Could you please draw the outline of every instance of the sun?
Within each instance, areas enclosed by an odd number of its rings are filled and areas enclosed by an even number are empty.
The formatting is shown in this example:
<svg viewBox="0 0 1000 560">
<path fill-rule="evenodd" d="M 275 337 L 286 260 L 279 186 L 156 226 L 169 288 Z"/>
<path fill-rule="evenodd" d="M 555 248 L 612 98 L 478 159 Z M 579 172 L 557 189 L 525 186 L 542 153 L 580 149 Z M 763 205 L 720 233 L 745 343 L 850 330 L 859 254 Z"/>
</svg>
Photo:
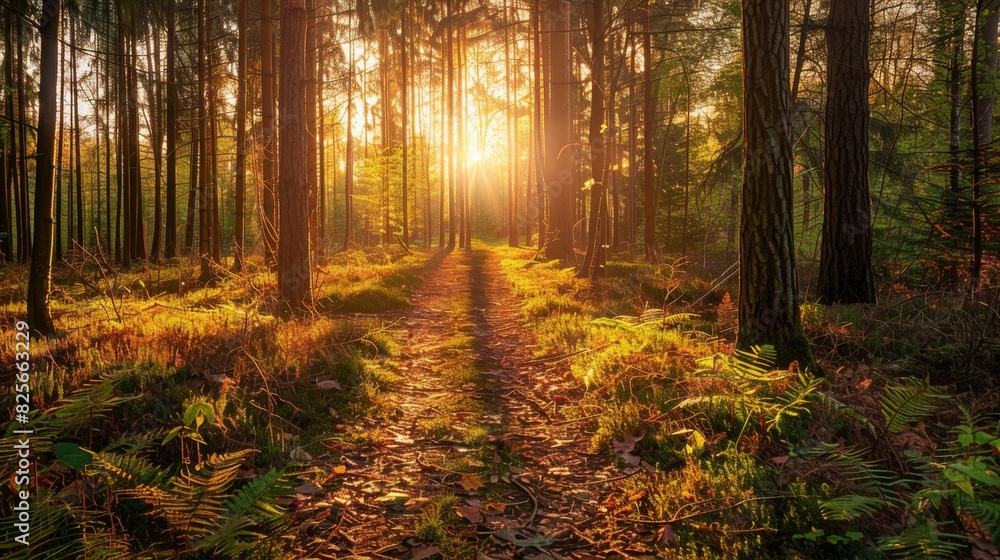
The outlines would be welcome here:
<svg viewBox="0 0 1000 560">
<path fill-rule="evenodd" d="M 471 149 L 467 155 L 467 162 L 469 166 L 475 165 L 481 162 L 483 158 L 483 155 L 481 151 L 477 149 Z"/>
</svg>

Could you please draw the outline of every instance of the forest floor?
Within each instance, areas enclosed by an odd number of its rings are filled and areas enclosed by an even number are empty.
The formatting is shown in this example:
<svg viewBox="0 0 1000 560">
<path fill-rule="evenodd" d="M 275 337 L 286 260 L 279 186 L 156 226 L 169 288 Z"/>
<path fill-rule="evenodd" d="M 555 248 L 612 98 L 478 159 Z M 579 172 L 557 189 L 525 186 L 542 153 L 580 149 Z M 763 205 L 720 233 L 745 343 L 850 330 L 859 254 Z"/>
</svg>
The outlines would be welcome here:
<svg viewBox="0 0 1000 560">
<path fill-rule="evenodd" d="M 195 260 L 118 269 L 94 257 L 71 259 L 57 267 L 52 302 L 59 335 L 31 341 L 28 363 L 16 345 L 14 329 L 0 329 L 0 364 L 22 360 L 30 372 L 37 487 L 30 549 L 11 538 L 16 513 L 8 501 L 0 503 L 0 558 L 326 558 L 482 560 L 644 558 L 1000 558 L 1000 384 L 1000 290 L 991 287 L 978 298 L 895 285 L 878 306 L 823 306 L 804 300 L 801 319 L 825 376 L 795 368 L 776 369 L 772 347 L 735 351 L 735 283 L 672 265 L 609 261 L 603 279 L 578 279 L 566 263 L 538 261 L 536 251 L 476 243 L 469 250 L 431 251 L 368 248 L 327 254 L 316 269 L 312 312 L 285 322 L 274 317 L 274 275 L 257 260 L 237 274 L 220 269 L 218 283 L 199 286 Z M 0 276 L 0 323 L 14 326 L 24 313 L 24 267 Z M 0 479 L 16 476 L 18 420 L 0 426 Z"/>
<path fill-rule="evenodd" d="M 478 246 L 471 251 L 457 250 L 429 262 L 422 285 L 412 298 L 412 307 L 399 315 L 395 325 L 403 341 L 400 356 L 384 364 L 399 374 L 393 393 L 396 410 L 385 419 L 366 419 L 361 427 L 373 434 L 368 442 L 346 447 L 340 460 L 347 468 L 342 486 L 304 502 L 300 517 L 308 528 L 309 519 L 329 517 L 324 508 L 336 507 L 339 518 L 333 530 L 302 548 L 311 556 L 357 556 L 426 558 L 439 552 L 448 557 L 464 557 L 474 550 L 493 558 L 603 558 L 605 553 L 642 553 L 648 548 L 632 549 L 634 542 L 655 540 L 654 529 L 640 533 L 628 525 L 618 528 L 605 517 L 612 496 L 608 483 L 625 476 L 603 453 L 591 453 L 586 417 L 579 418 L 577 404 L 582 392 L 561 359 L 535 359 L 532 338 L 523 327 L 519 306 L 501 269 L 497 252 Z"/>
</svg>

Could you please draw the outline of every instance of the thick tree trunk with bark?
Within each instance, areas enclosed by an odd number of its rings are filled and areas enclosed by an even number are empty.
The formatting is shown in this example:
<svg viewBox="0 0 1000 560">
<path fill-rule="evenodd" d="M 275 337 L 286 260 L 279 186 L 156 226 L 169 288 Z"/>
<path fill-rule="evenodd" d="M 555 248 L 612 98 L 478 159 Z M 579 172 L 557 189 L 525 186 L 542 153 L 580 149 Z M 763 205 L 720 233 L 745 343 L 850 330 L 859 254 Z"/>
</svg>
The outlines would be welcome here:
<svg viewBox="0 0 1000 560">
<path fill-rule="evenodd" d="M 869 30 L 869 0 L 831 0 L 826 32 L 828 57 L 824 163 L 826 185 L 824 198 L 823 231 L 819 278 L 819 298 L 826 303 L 874 303 L 876 298 L 872 262 L 872 219 L 868 167 L 869 156 L 868 141 L 869 117 L 868 92 L 870 75 L 868 60 Z"/>
<path fill-rule="evenodd" d="M 281 0 L 280 49 L 282 73 L 280 82 L 279 127 L 280 150 L 279 155 L 280 198 L 279 207 L 281 228 L 278 250 L 278 287 L 279 313 L 287 316 L 304 310 L 309 299 L 310 283 L 309 226 L 309 190 L 307 166 L 308 150 L 306 114 L 306 55 L 305 50 L 307 15 L 305 0 Z"/>
<path fill-rule="evenodd" d="M 986 204 L 985 195 L 989 181 L 990 158 L 988 153 L 992 149 L 992 124 L 996 97 L 995 92 L 997 65 L 998 24 L 1000 24 L 1000 0 L 978 0 L 976 7 L 975 36 L 972 59 L 972 128 L 974 160 L 973 165 L 972 197 L 973 217 L 973 256 L 971 265 L 969 286 L 971 291 L 978 290 L 981 280 L 983 265 L 983 208 Z"/>
<path fill-rule="evenodd" d="M 35 215 L 35 224 L 27 296 L 27 317 L 30 328 L 44 337 L 56 332 L 49 309 L 49 298 L 53 252 L 54 217 L 53 212 L 53 154 L 55 146 L 55 136 L 57 101 L 59 34 L 61 0 L 44 0 L 40 17 L 41 52 L 39 66 L 40 81 L 39 88 L 39 115 L 38 120 Z"/>
<path fill-rule="evenodd" d="M 793 187 L 792 172 L 793 158 L 789 106 L 789 23 L 788 4 L 783 0 L 743 0 L 743 125 L 744 151 L 740 233 L 740 277 L 738 348 L 747 349 L 757 345 L 774 345 L 781 368 L 795 360 L 804 367 L 814 368 L 815 364 L 801 328 L 793 243 L 792 210 Z"/>
</svg>

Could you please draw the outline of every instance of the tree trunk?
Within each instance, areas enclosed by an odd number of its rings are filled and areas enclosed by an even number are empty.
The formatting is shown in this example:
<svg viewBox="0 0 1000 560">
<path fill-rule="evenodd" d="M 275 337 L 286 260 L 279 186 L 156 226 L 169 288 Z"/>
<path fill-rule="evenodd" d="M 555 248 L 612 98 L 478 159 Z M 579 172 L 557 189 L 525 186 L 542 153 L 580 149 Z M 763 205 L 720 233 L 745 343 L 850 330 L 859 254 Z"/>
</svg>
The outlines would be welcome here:
<svg viewBox="0 0 1000 560">
<path fill-rule="evenodd" d="M 272 13 L 272 0 L 261 0 L 261 17 L 260 44 L 262 77 L 262 194 L 260 224 L 265 255 L 265 263 L 270 266 L 276 265 L 275 253 L 277 249 L 278 222 L 275 210 L 276 201 L 275 184 L 275 157 L 277 145 L 275 134 L 274 98 L 275 88 L 275 81 L 273 64 Z"/>
<path fill-rule="evenodd" d="M 572 163 L 574 150 L 569 147 L 570 141 L 571 117 L 569 99 L 571 93 L 570 80 L 571 55 L 569 40 L 569 5 L 567 0 L 550 0 L 548 13 L 550 25 L 550 55 L 546 65 L 551 96 L 545 121 L 545 129 L 547 140 L 546 149 L 548 173 L 546 178 L 550 217 L 551 238 L 546 251 L 547 258 L 574 261 L 573 229 L 574 225 L 574 189 L 576 179 Z"/>
<path fill-rule="evenodd" d="M 976 9 L 975 36 L 972 59 L 972 128 L 974 161 L 973 166 L 972 198 L 973 210 L 973 256 L 970 271 L 970 292 L 978 290 L 981 280 L 983 264 L 983 208 L 986 204 L 985 187 L 989 182 L 989 171 L 990 159 L 988 151 L 992 142 L 992 126 L 995 98 L 994 86 L 996 82 L 998 30 L 1000 19 L 1000 0 L 978 0 Z"/>
<path fill-rule="evenodd" d="M 455 107 L 455 46 L 453 25 L 449 22 L 446 30 L 445 47 L 447 54 L 447 136 L 448 142 L 446 150 L 448 157 L 449 224 L 449 240 L 448 245 L 449 249 L 454 249 L 456 242 L 456 182 L 455 178 L 456 166 L 456 158 L 455 133 L 456 128 Z M 447 14 L 449 18 L 452 14 L 452 2 L 449 0 L 447 4 L 448 9 Z"/>
<path fill-rule="evenodd" d="M 211 220 L 212 204 L 210 193 L 211 183 L 211 143 L 209 127 L 208 98 L 211 93 L 208 89 L 208 74 L 210 70 L 207 60 L 209 36 L 207 29 L 207 5 L 210 0 L 199 0 L 197 7 L 198 13 L 198 59 L 197 63 L 198 85 L 198 133 L 201 146 L 200 157 L 200 173 L 198 187 L 198 245 L 200 268 L 200 282 L 205 283 L 211 282 L 215 274 L 212 268 L 212 224 Z"/>
<path fill-rule="evenodd" d="M 593 278 L 605 275 L 599 254 L 603 251 L 602 233 L 607 231 L 607 208 L 604 181 L 606 175 L 604 129 L 605 104 L 604 97 L 604 53 L 605 47 L 604 0 L 592 0 L 592 12 L 590 20 L 592 45 L 591 76 L 591 110 L 589 128 L 591 159 L 590 223 L 586 255 L 577 276 Z"/>
<path fill-rule="evenodd" d="M 740 231 L 740 283 L 738 349 L 749 349 L 757 345 L 773 344 L 777 352 L 778 367 L 784 367 L 797 360 L 805 368 L 816 369 L 801 326 L 793 247 L 792 178 L 792 149 L 789 104 L 789 25 L 788 4 L 783 0 L 742 0 L 743 70 L 743 124 L 744 152 Z"/>
<path fill-rule="evenodd" d="M 654 141 L 656 126 L 655 118 L 656 100 L 654 96 L 652 73 L 652 58 L 649 1 L 645 0 L 643 6 L 644 12 L 642 42 L 644 64 L 643 77 L 644 98 L 643 137 L 644 146 L 643 167 L 644 187 L 643 191 L 644 247 L 644 261 L 651 263 L 658 263 L 658 259 L 656 247 L 655 224 L 657 205 L 657 195 L 654 179 Z"/>
<path fill-rule="evenodd" d="M 192 127 L 191 134 L 191 141 L 189 170 L 188 193 L 186 211 L 185 236 L 185 250 L 190 253 L 194 245 L 194 230 L 196 222 L 197 198 L 199 181 L 200 141 L 200 126 Z"/>
<path fill-rule="evenodd" d="M 870 76 L 868 63 L 869 25 L 869 0 L 831 0 L 826 33 L 828 49 L 827 94 L 824 153 L 825 183 L 823 232 L 818 291 L 820 300 L 826 303 L 875 303 L 874 272 L 872 266 L 872 221 L 868 166 L 869 157 L 868 140 L 869 117 L 868 90 Z"/>
<path fill-rule="evenodd" d="M 960 192 L 961 158 L 961 125 L 963 100 L 961 95 L 962 85 L 962 70 L 965 63 L 964 56 L 965 10 L 961 10 L 954 18 L 952 45 L 952 53 L 948 76 L 948 91 L 950 108 L 949 115 L 950 119 L 949 128 L 949 182 L 952 193 L 956 194 Z"/>
<path fill-rule="evenodd" d="M 349 51 L 349 73 L 347 83 L 346 135 L 345 158 L 345 215 L 344 250 L 348 249 L 353 241 L 354 229 L 353 204 L 354 164 L 354 145 L 352 117 L 353 113 L 354 89 L 354 51 L 352 42 Z"/>
<path fill-rule="evenodd" d="M 178 96 L 175 69 L 176 49 L 175 11 L 175 0 L 166 0 L 167 44 L 166 85 L 166 193 L 165 242 L 164 252 L 165 258 L 170 259 L 175 257 L 177 252 L 176 208 L 177 186 L 176 170 L 177 166 L 177 114 Z"/>
<path fill-rule="evenodd" d="M 58 80 L 61 0 L 44 0 L 39 29 L 41 38 L 38 133 L 37 140 L 37 158 L 34 218 L 35 222 L 33 245 L 27 294 L 27 317 L 30 328 L 44 337 L 54 334 L 55 330 L 49 308 L 49 298 L 53 252 L 53 153 L 55 146 L 55 124 L 57 105 L 57 86 Z"/>
<path fill-rule="evenodd" d="M 22 25 L 19 21 L 16 28 L 17 35 L 15 39 L 17 46 L 17 108 L 19 125 L 17 130 L 19 135 L 17 164 L 18 168 L 18 187 L 15 195 L 17 203 L 17 218 L 18 230 L 17 245 L 18 259 L 21 264 L 27 264 L 31 261 L 32 249 L 32 233 L 30 215 L 30 205 L 28 184 L 27 121 L 27 113 L 26 88 L 24 80 L 26 66 L 25 61 L 22 35 L 23 31 Z"/>
<path fill-rule="evenodd" d="M 235 126 L 236 130 L 235 190 L 233 235 L 234 251 L 234 270 L 238 272 L 243 268 L 244 255 L 246 170 L 246 96 L 247 64 L 247 0 L 238 0 L 238 20 L 237 24 L 238 42 L 236 118 Z"/>
<path fill-rule="evenodd" d="M 3 72 L 4 100 L 4 112 L 9 132 L 9 144 L 0 147 L 0 157 L 4 158 L 4 173 L 0 180 L 0 235 L 0 259 L 5 264 L 14 261 L 13 245 L 14 229 L 12 222 L 12 216 L 11 198 L 16 190 L 17 173 L 16 164 L 17 140 L 14 116 L 13 93 L 14 89 L 13 74 L 13 33 L 14 15 L 8 12 L 4 20 L 4 40 L 5 52 Z M 0 136 L 0 143 L 4 140 L 5 136 Z"/>
<path fill-rule="evenodd" d="M 306 159 L 306 168 L 309 191 L 308 202 L 310 243 L 313 254 L 319 254 L 321 249 L 319 221 L 318 164 L 317 156 L 318 149 L 316 133 L 316 127 L 318 119 L 317 112 L 316 54 L 317 42 L 317 27 L 313 21 L 315 14 L 315 0 L 306 0 L 307 23 L 305 49 L 305 120 L 307 132 Z"/>
<path fill-rule="evenodd" d="M 309 298 L 310 283 L 309 248 L 309 190 L 307 167 L 308 150 L 306 112 L 306 75 L 305 50 L 307 15 L 305 0 L 281 0 L 280 30 L 282 75 L 280 82 L 279 127 L 280 155 L 279 159 L 280 195 L 279 207 L 281 228 L 278 251 L 278 287 L 279 311 L 284 317 L 304 310 Z"/>
<path fill-rule="evenodd" d="M 132 204 L 131 215 L 133 230 L 132 236 L 133 258 L 141 260 L 146 259 L 141 181 L 140 140 L 140 130 L 138 114 L 138 65 L 137 42 L 133 37 L 130 42 L 131 48 L 128 67 L 129 75 L 129 123 L 130 127 L 129 138 L 130 171 L 129 175 L 131 188 L 130 199 Z"/>
<path fill-rule="evenodd" d="M 536 186 L 536 213 L 538 236 L 537 244 L 539 251 L 545 246 L 546 240 L 545 215 L 545 145 L 543 141 L 543 116 L 544 111 L 543 98 L 543 83 L 542 64 L 543 44 L 541 0 L 535 0 L 533 7 L 533 75 L 534 79 L 533 128 L 534 153 Z"/>
<path fill-rule="evenodd" d="M 58 109 L 55 163 L 54 196 L 54 261 L 58 262 L 63 260 L 63 251 L 62 232 L 64 223 L 62 198 L 63 194 L 63 182 L 65 135 L 65 111 L 66 107 L 65 90 L 65 48 L 61 48 L 59 56 L 59 69 L 57 74 L 59 78 L 58 93 Z M 72 210 L 68 214 L 69 222 L 68 234 L 70 246 L 72 242 Z M 72 208 L 72 185 L 68 194 L 68 206 Z M 61 29 L 60 36 L 65 35 L 65 31 Z"/>
<path fill-rule="evenodd" d="M 70 33 L 71 92 L 73 109 L 74 131 L 73 137 L 75 158 L 76 196 L 76 233 L 77 241 L 81 248 L 85 246 L 84 228 L 83 180 L 81 142 L 80 138 L 82 133 L 79 110 L 80 106 L 78 91 L 76 34 L 75 32 L 76 22 L 69 20 Z"/>
<path fill-rule="evenodd" d="M 402 221 L 402 241 L 405 246 L 409 246 L 408 184 L 409 180 L 408 153 L 408 122 L 409 116 L 408 95 L 409 91 L 408 76 L 407 21 L 407 14 L 404 6 L 401 16 L 400 54 L 401 64 L 401 89 L 400 93 L 401 103 L 401 141 L 402 155 L 401 168 Z"/>
<path fill-rule="evenodd" d="M 154 229 L 151 242 L 150 259 L 155 262 L 159 260 L 161 240 L 161 231 L 163 227 L 162 188 L 162 153 L 163 149 L 162 102 L 162 94 L 160 76 L 160 63 L 159 30 L 154 28 L 151 32 L 152 49 L 147 49 L 147 86 L 150 139 L 152 151 L 154 172 Z"/>
</svg>

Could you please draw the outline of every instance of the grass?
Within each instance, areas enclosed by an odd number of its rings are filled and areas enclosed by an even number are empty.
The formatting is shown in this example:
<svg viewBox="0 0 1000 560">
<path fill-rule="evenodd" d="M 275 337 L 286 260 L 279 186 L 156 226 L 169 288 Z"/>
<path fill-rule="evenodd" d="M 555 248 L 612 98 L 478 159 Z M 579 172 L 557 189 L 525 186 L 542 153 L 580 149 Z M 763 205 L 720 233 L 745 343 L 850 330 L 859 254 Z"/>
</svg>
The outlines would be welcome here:
<svg viewBox="0 0 1000 560">
<path fill-rule="evenodd" d="M 282 468 L 303 452 L 315 456 L 328 452 L 330 441 L 381 439 L 353 428 L 361 417 L 380 418 L 395 411 L 392 389 L 399 377 L 387 364 L 400 350 L 394 334 L 373 314 L 405 307 L 429 255 L 376 251 L 355 251 L 333 255 L 316 271 L 313 303 L 317 313 L 286 323 L 273 316 L 274 279 L 259 262 L 251 261 L 241 275 L 220 270 L 220 280 L 212 286 L 196 286 L 197 269 L 186 261 L 169 265 L 143 264 L 122 272 L 101 267 L 94 261 L 72 263 L 55 268 L 52 308 L 58 335 L 31 341 L 33 407 L 47 411 L 59 402 L 84 402 L 80 391 L 102 376 L 114 376 L 94 405 L 110 407 L 100 422 L 84 421 L 76 427 L 63 423 L 34 448 L 43 477 L 50 477 L 55 493 L 76 480 L 73 472 L 59 471 L 47 441 L 73 442 L 85 448 L 119 455 L 128 449 L 138 450 L 146 470 L 184 468 L 182 458 L 253 450 L 240 466 L 252 475 L 262 475 L 272 467 Z M 85 521 L 91 542 L 100 542 L 112 525 L 135 537 L 130 544 L 149 554 L 173 545 L 143 530 L 127 499 L 104 508 L 74 509 L 73 515 Z M 0 321 L 11 324 L 24 313 L 24 269 L 9 266 L 0 285 Z M 210 406 L 215 418 L 197 427 L 202 444 L 185 437 L 160 445 L 168 429 L 183 425 L 183 412 L 196 402 Z M 275 539 L 276 546 L 258 549 L 257 558 L 289 557 L 289 539 Z M 3 330 L 0 359 L 13 363 L 13 332 Z M 104 491 L 96 478 L 88 500 L 99 500 Z M 1 516 L 10 516 L 9 504 L 0 507 Z M 105 550 L 95 543 L 92 554 Z"/>
</svg>

